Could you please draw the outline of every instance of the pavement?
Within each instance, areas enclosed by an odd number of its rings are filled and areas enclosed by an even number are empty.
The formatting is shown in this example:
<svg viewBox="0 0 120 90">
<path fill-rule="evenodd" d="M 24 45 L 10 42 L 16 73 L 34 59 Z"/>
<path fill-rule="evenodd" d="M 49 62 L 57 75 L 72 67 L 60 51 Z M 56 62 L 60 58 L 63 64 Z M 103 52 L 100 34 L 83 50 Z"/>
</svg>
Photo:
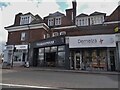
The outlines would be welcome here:
<svg viewBox="0 0 120 90">
<path fill-rule="evenodd" d="M 63 72 L 74 73 L 78 73 L 91 74 L 101 74 L 114 75 L 120 75 L 120 72 L 115 71 L 117 72 L 108 71 L 99 71 L 91 70 L 87 71 L 83 70 L 71 70 L 61 69 L 53 67 L 28 67 L 30 68 L 22 67 L 12 67 L 14 68 L 10 68 L 10 70 L 17 70 L 15 71 L 19 70 L 17 71 L 23 70 L 23 71 L 27 70 L 28 72 L 29 70 L 32 71 L 30 70 L 35 71 L 44 71 L 57 72 Z M 4 70 L 4 69 L 3 68 L 3 70 Z M 9 70 L 9 69 L 8 68 L 8 70 Z"/>
</svg>

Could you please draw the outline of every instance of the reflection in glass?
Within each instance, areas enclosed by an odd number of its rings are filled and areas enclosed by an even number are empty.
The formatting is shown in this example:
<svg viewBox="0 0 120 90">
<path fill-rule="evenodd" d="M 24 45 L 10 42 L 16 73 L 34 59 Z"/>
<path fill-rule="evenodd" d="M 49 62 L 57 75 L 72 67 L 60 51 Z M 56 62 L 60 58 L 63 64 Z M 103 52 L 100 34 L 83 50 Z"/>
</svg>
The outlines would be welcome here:
<svg viewBox="0 0 120 90">
<path fill-rule="evenodd" d="M 58 66 L 64 66 L 65 60 L 65 52 L 58 52 Z"/>
</svg>

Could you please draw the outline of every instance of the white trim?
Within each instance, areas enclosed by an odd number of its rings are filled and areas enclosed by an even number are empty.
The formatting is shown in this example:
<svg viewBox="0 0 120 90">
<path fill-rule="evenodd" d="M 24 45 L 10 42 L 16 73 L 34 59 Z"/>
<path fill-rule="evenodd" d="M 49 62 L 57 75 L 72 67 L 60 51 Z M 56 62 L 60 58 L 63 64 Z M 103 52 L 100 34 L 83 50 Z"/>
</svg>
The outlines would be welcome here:
<svg viewBox="0 0 120 90">
<path fill-rule="evenodd" d="M 51 28 L 54 29 L 62 29 L 73 28 L 78 27 L 75 25 L 73 26 L 69 26 L 61 27 Z"/>
<path fill-rule="evenodd" d="M 8 32 L 16 31 L 25 30 L 31 29 L 44 28 L 46 30 L 50 29 L 49 28 L 45 23 L 41 23 L 39 24 L 35 24 L 29 25 L 19 26 L 9 27 L 7 28 L 8 27 L 4 28 L 9 31 Z"/>
<path fill-rule="evenodd" d="M 111 24 L 120 23 L 120 21 L 113 21 L 109 22 L 104 22 L 104 24 Z"/>
</svg>

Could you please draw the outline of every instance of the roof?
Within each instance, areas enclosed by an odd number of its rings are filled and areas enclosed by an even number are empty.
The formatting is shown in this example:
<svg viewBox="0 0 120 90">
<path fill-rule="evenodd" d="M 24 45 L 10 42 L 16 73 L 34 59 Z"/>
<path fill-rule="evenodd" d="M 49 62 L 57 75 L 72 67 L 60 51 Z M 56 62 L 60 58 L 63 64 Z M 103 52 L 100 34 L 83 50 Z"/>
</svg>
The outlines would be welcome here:
<svg viewBox="0 0 120 90">
<path fill-rule="evenodd" d="M 106 13 L 103 13 L 95 11 L 94 13 L 90 14 L 90 16 L 101 15 L 106 15 Z"/>
<path fill-rule="evenodd" d="M 44 22 L 42 18 L 38 15 L 38 14 L 34 16 L 36 18 L 29 24 L 34 24 L 43 23 Z"/>
<path fill-rule="evenodd" d="M 21 16 L 29 15 L 34 16 L 32 13 L 28 12 L 29 13 L 22 14 Z"/>
<path fill-rule="evenodd" d="M 75 17 L 85 17 L 89 15 L 83 13 L 81 14 L 80 14 L 77 16 Z"/>
<path fill-rule="evenodd" d="M 64 28 L 59 29 L 60 31 L 64 31 L 62 30 L 66 31 L 68 36 L 76 36 L 79 35 L 77 36 L 82 35 L 92 35 L 105 34 L 114 34 L 115 33 L 114 30 L 117 25 L 118 27 L 118 24 L 107 25 L 101 24 L 100 25 L 86 26 L 81 26 L 74 28 L 62 29 Z M 51 29 L 54 31 L 58 31 L 58 29 Z"/>
<path fill-rule="evenodd" d="M 107 22 L 116 21 L 120 21 L 120 4 L 110 15 L 105 18 L 106 23 Z"/>
<path fill-rule="evenodd" d="M 18 14 L 22 14 L 20 16 L 28 15 L 32 15 L 34 18 L 34 20 L 30 23 L 29 24 L 29 25 L 36 24 L 43 23 L 43 20 L 38 14 L 34 16 L 34 15 L 29 12 L 25 14 L 20 13 Z M 11 25 L 7 27 L 4 28 L 8 28 L 18 26 L 25 26 L 23 25 L 22 25 L 18 24 L 20 25 L 16 24 L 18 25 L 14 24 L 12 25 Z M 26 23 L 25 25 L 27 25 Z"/>
<path fill-rule="evenodd" d="M 51 13 L 47 16 L 48 18 L 51 17 L 64 16 L 66 16 L 64 14 L 58 11 L 54 13 Z"/>
</svg>

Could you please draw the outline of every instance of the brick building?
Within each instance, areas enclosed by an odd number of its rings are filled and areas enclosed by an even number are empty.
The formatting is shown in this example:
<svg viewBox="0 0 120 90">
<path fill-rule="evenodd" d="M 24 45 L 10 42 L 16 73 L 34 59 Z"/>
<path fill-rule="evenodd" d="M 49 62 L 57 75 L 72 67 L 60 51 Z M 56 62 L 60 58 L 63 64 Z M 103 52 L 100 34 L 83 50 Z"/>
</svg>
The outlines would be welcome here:
<svg viewBox="0 0 120 90">
<path fill-rule="evenodd" d="M 96 11 L 89 15 L 83 13 L 76 16 L 76 11 L 77 4 L 76 0 L 72 1 L 72 8 L 64 10 L 66 11 L 66 15 L 58 11 L 54 13 L 50 13 L 49 15 L 44 17 L 43 19 L 38 15 L 34 15 L 30 13 L 24 14 L 20 13 L 15 16 L 15 21 L 13 25 L 4 28 L 8 31 L 8 39 L 6 49 L 6 58 L 7 62 L 11 63 L 13 61 L 15 66 L 16 65 L 25 65 L 23 64 L 28 60 L 31 66 L 40 67 L 56 67 L 68 69 L 93 70 L 102 70 L 106 71 L 108 70 L 113 71 L 118 70 L 119 66 L 118 63 L 120 63 L 119 58 L 119 46 L 119 30 L 120 16 L 119 18 L 120 13 L 118 12 L 120 8 L 120 6 L 119 6 L 114 10 L 112 14 L 108 16 L 107 17 L 105 13 L 100 12 L 96 12 Z M 16 49 L 14 52 L 14 47 L 16 47 Z"/>
</svg>

